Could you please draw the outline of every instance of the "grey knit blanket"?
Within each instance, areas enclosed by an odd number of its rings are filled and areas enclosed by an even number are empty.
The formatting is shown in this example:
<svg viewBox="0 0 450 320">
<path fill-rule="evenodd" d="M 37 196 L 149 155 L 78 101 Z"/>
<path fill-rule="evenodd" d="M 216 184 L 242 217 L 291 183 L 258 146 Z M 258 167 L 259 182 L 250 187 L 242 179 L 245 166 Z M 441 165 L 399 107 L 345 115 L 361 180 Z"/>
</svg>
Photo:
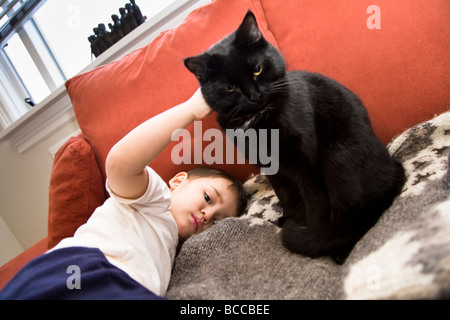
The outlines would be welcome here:
<svg viewBox="0 0 450 320">
<path fill-rule="evenodd" d="M 448 168 L 450 148 L 450 111 L 408 130 L 398 137 L 388 146 L 389 152 L 403 163 L 408 177 L 402 193 L 374 226 L 356 245 L 345 263 L 340 266 L 327 257 L 313 259 L 289 252 L 281 244 L 279 229 L 275 223 L 282 212 L 278 199 L 265 176 L 255 176 L 245 183 L 249 196 L 249 205 L 243 217 L 225 219 L 201 234 L 192 237 L 184 243 L 176 260 L 167 295 L 168 299 L 393 299 L 450 298 L 450 176 Z"/>
</svg>

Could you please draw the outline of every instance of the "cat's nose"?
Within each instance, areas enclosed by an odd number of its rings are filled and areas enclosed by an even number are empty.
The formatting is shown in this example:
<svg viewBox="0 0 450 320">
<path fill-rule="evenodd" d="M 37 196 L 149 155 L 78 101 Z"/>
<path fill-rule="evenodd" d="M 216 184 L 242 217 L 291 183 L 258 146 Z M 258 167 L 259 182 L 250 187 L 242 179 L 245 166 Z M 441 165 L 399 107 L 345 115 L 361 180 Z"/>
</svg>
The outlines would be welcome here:
<svg viewBox="0 0 450 320">
<path fill-rule="evenodd" d="M 258 91 L 251 91 L 250 94 L 250 101 L 253 103 L 258 102 L 261 98 L 261 93 Z"/>
</svg>

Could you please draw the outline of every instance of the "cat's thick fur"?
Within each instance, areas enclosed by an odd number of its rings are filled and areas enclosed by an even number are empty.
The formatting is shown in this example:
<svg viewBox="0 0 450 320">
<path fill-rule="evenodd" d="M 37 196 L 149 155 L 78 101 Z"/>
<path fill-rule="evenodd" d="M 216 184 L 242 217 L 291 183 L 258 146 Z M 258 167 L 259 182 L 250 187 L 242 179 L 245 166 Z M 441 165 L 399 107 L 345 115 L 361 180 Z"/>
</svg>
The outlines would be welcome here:
<svg viewBox="0 0 450 320">
<path fill-rule="evenodd" d="M 371 228 L 401 190 L 405 180 L 403 167 L 389 155 L 385 147 L 373 132 L 367 112 L 359 98 L 341 84 L 321 74 L 298 71 L 287 72 L 282 56 L 271 44 L 267 42 L 258 28 L 254 15 L 249 11 L 238 29 L 205 52 L 195 57 L 185 59 L 185 66 L 195 74 L 200 83 L 204 99 L 217 113 L 217 120 L 223 129 L 279 129 L 279 172 L 268 177 L 283 207 L 282 239 L 285 247 L 294 252 L 313 257 L 331 255 L 338 263 L 342 263 L 357 241 Z"/>
</svg>

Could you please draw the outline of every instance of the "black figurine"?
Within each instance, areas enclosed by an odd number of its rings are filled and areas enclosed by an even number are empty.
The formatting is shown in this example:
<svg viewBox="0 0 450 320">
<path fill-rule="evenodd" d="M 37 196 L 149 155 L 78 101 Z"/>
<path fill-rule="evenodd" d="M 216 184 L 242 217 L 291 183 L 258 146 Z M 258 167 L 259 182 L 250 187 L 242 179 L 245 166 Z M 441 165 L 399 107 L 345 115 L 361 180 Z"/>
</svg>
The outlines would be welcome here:
<svg viewBox="0 0 450 320">
<path fill-rule="evenodd" d="M 138 5 L 137 5 L 135 0 L 130 0 L 130 2 L 132 5 L 133 11 L 137 22 L 139 26 L 140 25 L 145 22 L 146 18 L 142 15 L 141 11 Z"/>
<path fill-rule="evenodd" d="M 102 53 L 98 45 L 97 44 L 97 39 L 95 35 L 91 35 L 88 39 L 91 45 L 91 54 L 92 54 L 96 57 L 97 57 Z"/>
<path fill-rule="evenodd" d="M 91 45 L 91 54 L 97 57 L 106 50 L 141 24 L 145 22 L 146 18 L 143 16 L 141 11 L 135 0 L 131 0 L 130 3 L 125 4 L 125 7 L 119 8 L 120 17 L 114 13 L 111 17 L 113 23 L 108 23 L 109 31 L 106 29 L 105 24 L 101 23 L 93 29 L 94 34 L 87 38 Z"/>
<path fill-rule="evenodd" d="M 108 49 L 108 48 L 102 37 L 102 31 L 97 27 L 93 28 L 93 29 L 95 36 L 96 41 L 95 42 L 99 49 L 101 53 L 102 53 Z"/>
<path fill-rule="evenodd" d="M 131 27 L 127 20 L 126 15 L 127 15 L 126 10 L 125 8 L 120 8 L 119 11 L 120 15 L 120 19 L 122 30 L 125 36 L 132 31 Z"/>
<path fill-rule="evenodd" d="M 134 30 L 138 25 L 137 21 L 135 17 L 133 9 L 131 3 L 130 5 L 129 3 L 125 5 L 125 8 L 127 12 L 125 17 L 127 20 L 131 28 L 131 30 Z"/>
<path fill-rule="evenodd" d="M 113 14 L 111 17 L 112 21 L 114 22 L 113 26 L 117 41 L 124 37 L 124 31 L 123 33 L 121 22 L 118 16 L 119 15 Z"/>
<path fill-rule="evenodd" d="M 105 45 L 107 49 L 112 46 L 115 42 L 113 41 L 111 33 L 107 31 L 105 25 L 102 23 L 98 25 L 98 29 L 100 30 L 100 36 Z"/>
</svg>

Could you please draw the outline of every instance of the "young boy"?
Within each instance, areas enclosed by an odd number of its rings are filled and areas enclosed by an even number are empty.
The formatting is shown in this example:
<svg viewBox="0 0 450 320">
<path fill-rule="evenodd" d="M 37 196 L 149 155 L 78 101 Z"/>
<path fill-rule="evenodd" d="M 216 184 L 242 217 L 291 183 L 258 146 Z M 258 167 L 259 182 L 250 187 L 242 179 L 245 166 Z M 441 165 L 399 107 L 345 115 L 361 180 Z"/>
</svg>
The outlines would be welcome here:
<svg viewBox="0 0 450 320">
<path fill-rule="evenodd" d="M 199 89 L 189 100 L 148 120 L 133 130 L 112 148 L 106 160 L 107 188 L 111 196 L 101 207 L 97 208 L 89 220 L 77 230 L 74 236 L 63 240 L 54 248 L 26 265 L 0 293 L 0 299 L 157 299 L 164 295 L 167 289 L 178 243 L 210 227 L 215 221 L 235 216 L 244 210 L 246 198 L 242 183 L 218 170 L 201 168 L 179 173 L 169 181 L 169 186 L 147 165 L 169 144 L 174 130 L 185 127 L 195 120 L 201 120 L 211 112 Z"/>
</svg>

